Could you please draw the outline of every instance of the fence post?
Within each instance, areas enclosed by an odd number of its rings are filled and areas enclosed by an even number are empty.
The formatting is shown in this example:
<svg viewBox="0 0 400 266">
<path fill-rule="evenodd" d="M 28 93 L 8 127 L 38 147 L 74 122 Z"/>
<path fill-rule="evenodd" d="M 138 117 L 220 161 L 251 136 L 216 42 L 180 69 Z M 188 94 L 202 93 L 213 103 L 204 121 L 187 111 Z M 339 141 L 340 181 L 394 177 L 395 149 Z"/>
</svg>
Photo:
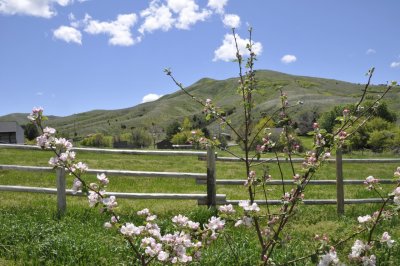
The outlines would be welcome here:
<svg viewBox="0 0 400 266">
<path fill-rule="evenodd" d="M 57 195 L 57 210 L 58 216 L 60 216 L 64 214 L 66 210 L 66 185 L 65 174 L 65 170 L 66 169 L 58 167 L 60 168 L 56 168 L 56 175 Z"/>
<path fill-rule="evenodd" d="M 216 208 L 216 167 L 215 150 L 213 146 L 208 144 L 207 149 L 207 204 L 209 208 L 212 207 Z"/>
<path fill-rule="evenodd" d="M 343 173 L 342 148 L 337 148 L 336 153 L 336 174 L 337 194 L 337 211 L 338 215 L 343 215 L 344 213 L 344 192 Z"/>
</svg>

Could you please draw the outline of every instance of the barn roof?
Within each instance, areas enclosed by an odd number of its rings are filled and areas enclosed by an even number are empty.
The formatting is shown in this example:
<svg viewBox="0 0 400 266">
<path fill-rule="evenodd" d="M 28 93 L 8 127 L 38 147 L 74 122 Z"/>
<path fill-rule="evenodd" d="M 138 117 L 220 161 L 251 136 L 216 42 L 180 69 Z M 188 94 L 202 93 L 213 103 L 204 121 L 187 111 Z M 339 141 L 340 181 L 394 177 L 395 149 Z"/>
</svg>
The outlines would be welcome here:
<svg viewBox="0 0 400 266">
<path fill-rule="evenodd" d="M 12 122 L 0 122 L 0 133 L 3 132 L 15 132 L 19 129 L 22 129 L 20 125 L 16 122 L 14 121 Z"/>
</svg>

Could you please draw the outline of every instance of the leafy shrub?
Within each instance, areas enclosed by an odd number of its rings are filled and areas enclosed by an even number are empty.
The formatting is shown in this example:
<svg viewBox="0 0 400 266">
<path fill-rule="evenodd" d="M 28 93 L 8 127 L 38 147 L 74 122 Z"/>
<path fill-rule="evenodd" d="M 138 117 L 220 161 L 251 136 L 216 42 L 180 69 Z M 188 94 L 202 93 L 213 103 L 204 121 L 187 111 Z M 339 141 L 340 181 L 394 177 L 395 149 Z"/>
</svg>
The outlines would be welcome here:
<svg viewBox="0 0 400 266">
<path fill-rule="evenodd" d="M 172 137 L 171 141 L 173 144 L 180 145 L 186 144 L 190 143 L 193 137 L 193 135 L 196 135 L 198 137 L 203 137 L 204 135 L 203 131 L 199 129 L 195 129 L 193 130 L 185 130 L 177 133 Z"/>
<path fill-rule="evenodd" d="M 137 128 L 132 131 L 132 136 L 130 144 L 134 147 L 137 148 L 142 148 L 149 147 L 152 143 L 152 138 L 150 134 L 145 130 L 142 128 Z"/>
<path fill-rule="evenodd" d="M 85 146 L 94 147 L 112 147 L 112 142 L 113 140 L 111 136 L 105 136 L 104 134 L 100 133 L 95 133 L 97 134 L 92 134 L 86 137 L 81 141 L 81 145 Z"/>
<path fill-rule="evenodd" d="M 392 138 L 394 137 L 394 133 L 390 131 L 386 130 L 381 131 L 375 130 L 370 133 L 369 138 L 367 143 L 371 150 L 375 152 L 382 152 L 384 149 L 389 148 L 392 142 Z"/>
</svg>

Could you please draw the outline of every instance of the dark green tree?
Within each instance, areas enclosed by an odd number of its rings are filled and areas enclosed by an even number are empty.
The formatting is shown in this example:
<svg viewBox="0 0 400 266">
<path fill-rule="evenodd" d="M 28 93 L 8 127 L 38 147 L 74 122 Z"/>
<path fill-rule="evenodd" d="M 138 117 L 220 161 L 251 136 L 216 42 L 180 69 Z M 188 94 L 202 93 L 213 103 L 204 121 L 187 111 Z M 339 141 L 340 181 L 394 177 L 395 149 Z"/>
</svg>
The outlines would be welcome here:
<svg viewBox="0 0 400 266">
<path fill-rule="evenodd" d="M 39 136 L 39 132 L 36 126 L 37 125 L 31 124 L 33 123 L 29 123 L 24 126 L 24 133 L 25 137 L 29 140 L 33 140 L 37 137 Z"/>
</svg>

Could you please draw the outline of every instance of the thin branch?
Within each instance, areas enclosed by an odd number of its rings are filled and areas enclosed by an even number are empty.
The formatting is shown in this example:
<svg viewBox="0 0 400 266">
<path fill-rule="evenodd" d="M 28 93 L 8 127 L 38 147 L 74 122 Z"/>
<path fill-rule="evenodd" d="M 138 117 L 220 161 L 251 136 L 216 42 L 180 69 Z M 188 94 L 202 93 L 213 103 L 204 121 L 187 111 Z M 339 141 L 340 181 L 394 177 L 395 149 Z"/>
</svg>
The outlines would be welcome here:
<svg viewBox="0 0 400 266">
<path fill-rule="evenodd" d="M 178 82 L 172 74 L 171 72 L 167 72 L 167 75 L 170 76 L 174 83 L 186 94 L 191 98 L 202 106 L 208 109 L 209 111 L 209 107 L 202 101 L 197 98 L 185 89 L 182 84 Z M 238 138 L 242 139 L 242 137 L 241 136 L 229 121 L 226 120 L 220 113 L 216 112 L 213 114 L 218 118 L 225 122 L 228 127 L 238 136 Z"/>
<path fill-rule="evenodd" d="M 275 157 L 278 165 L 279 171 L 281 177 L 282 185 L 283 194 L 281 195 L 284 195 L 286 191 L 285 188 L 284 177 L 283 170 L 282 170 L 279 158 L 277 153 L 275 150 Z"/>
</svg>

